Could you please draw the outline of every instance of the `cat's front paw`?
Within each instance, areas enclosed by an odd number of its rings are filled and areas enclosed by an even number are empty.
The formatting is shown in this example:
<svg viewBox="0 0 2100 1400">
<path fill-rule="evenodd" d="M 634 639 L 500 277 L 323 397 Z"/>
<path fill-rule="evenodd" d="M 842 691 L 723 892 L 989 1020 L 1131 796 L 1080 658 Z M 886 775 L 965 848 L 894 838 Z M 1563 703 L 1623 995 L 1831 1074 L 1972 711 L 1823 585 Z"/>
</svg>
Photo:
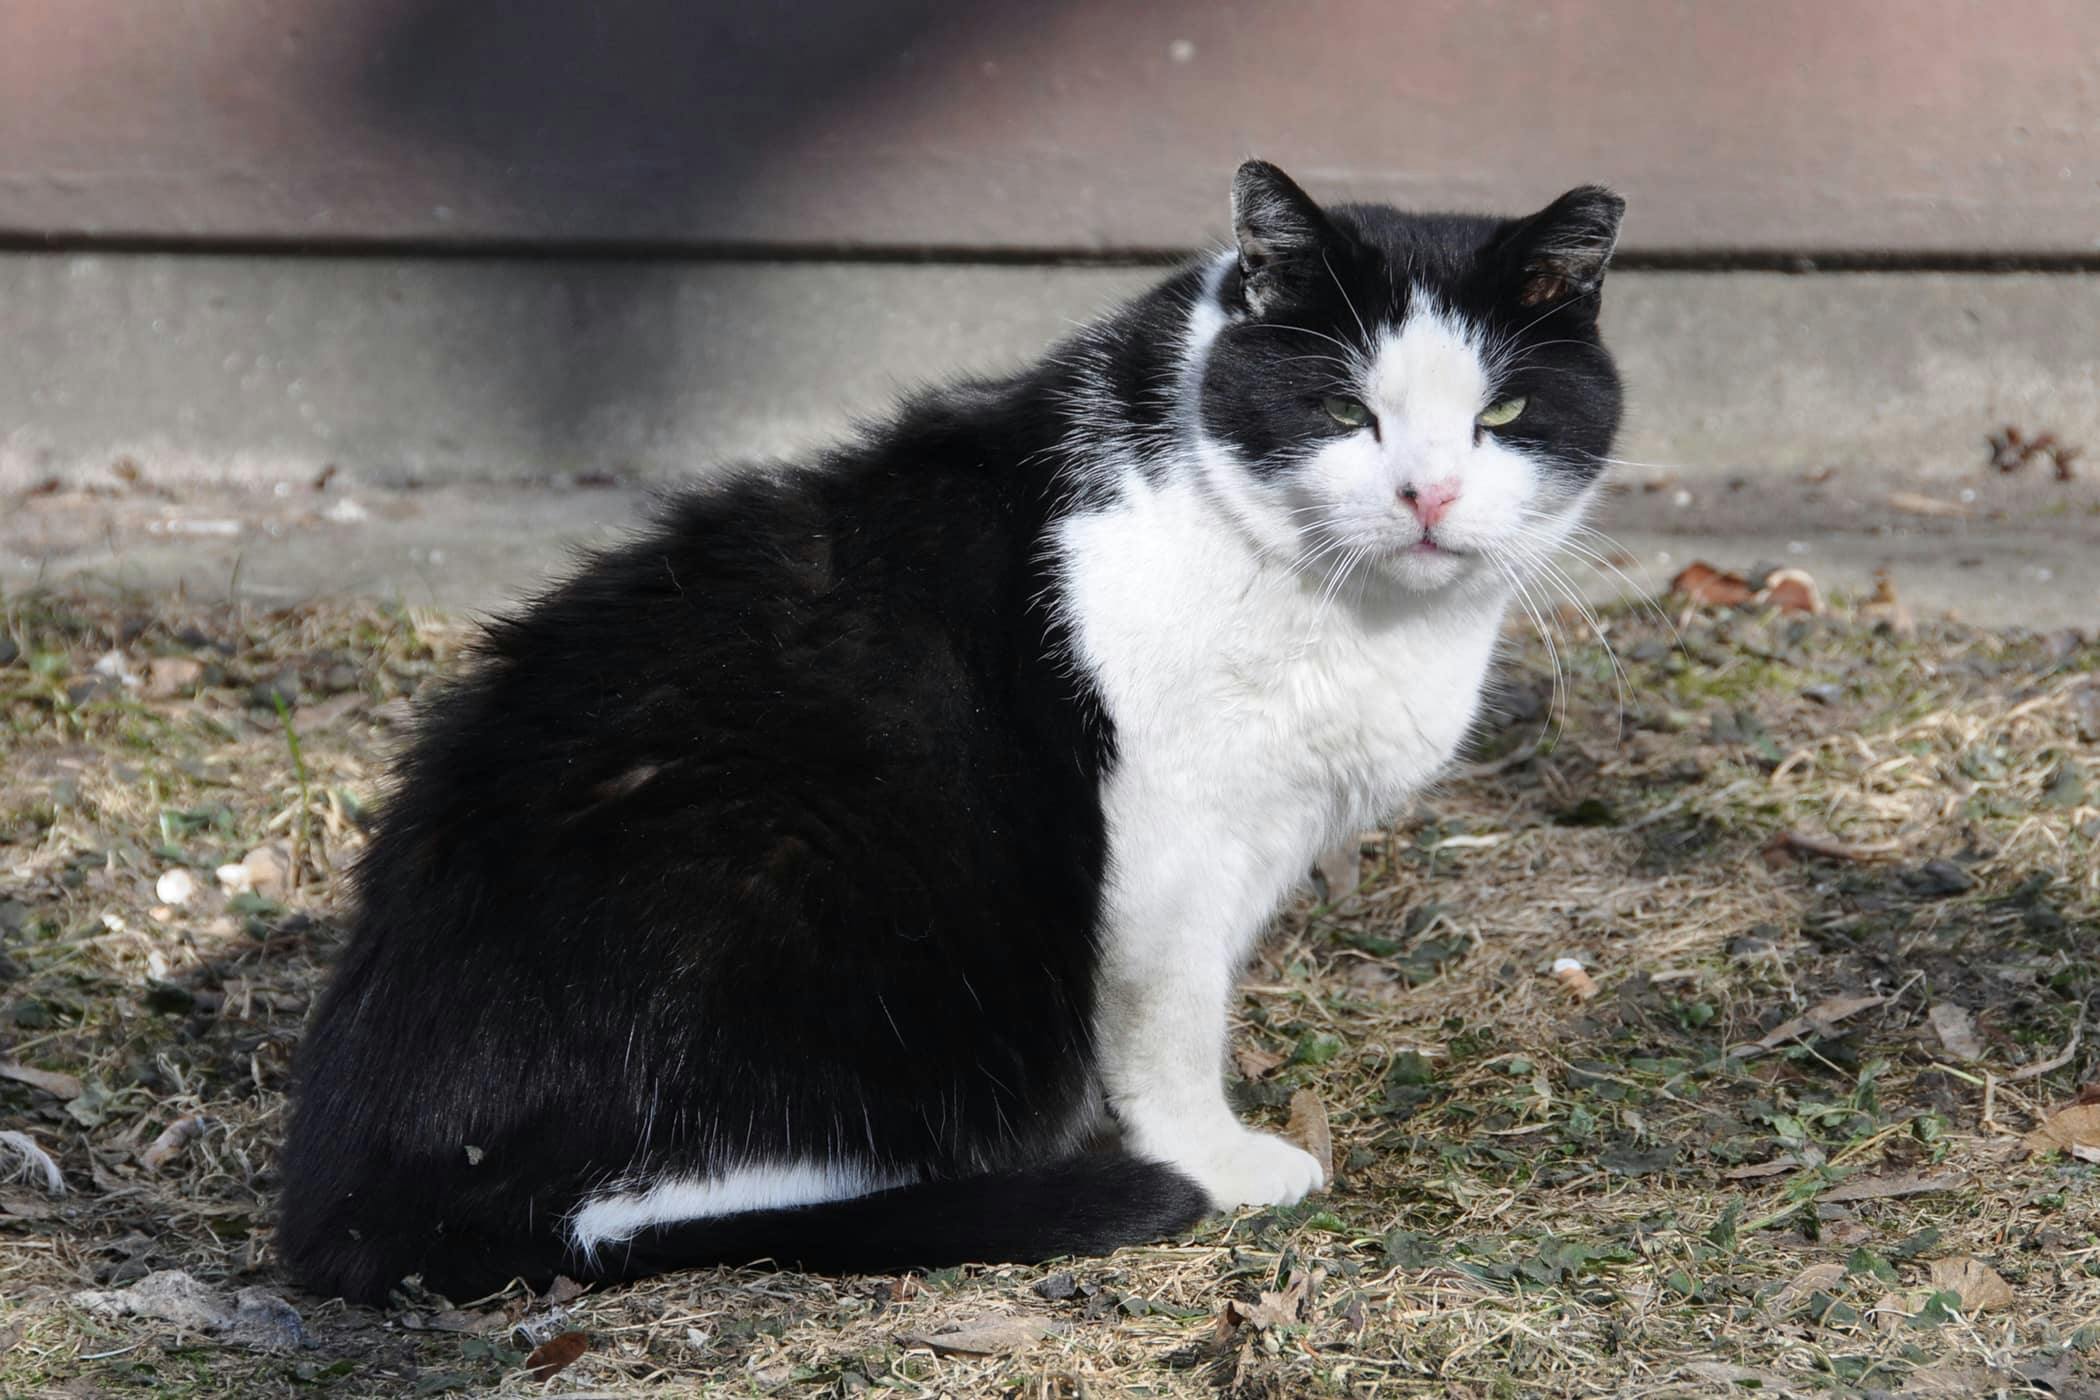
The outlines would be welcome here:
<svg viewBox="0 0 2100 1400">
<path fill-rule="evenodd" d="M 1193 1157 L 1174 1163 L 1194 1178 L 1221 1211 L 1247 1205 L 1288 1205 L 1325 1186 L 1323 1171 L 1317 1159 L 1295 1145 L 1269 1134 L 1239 1127 L 1235 1134 Z"/>
</svg>

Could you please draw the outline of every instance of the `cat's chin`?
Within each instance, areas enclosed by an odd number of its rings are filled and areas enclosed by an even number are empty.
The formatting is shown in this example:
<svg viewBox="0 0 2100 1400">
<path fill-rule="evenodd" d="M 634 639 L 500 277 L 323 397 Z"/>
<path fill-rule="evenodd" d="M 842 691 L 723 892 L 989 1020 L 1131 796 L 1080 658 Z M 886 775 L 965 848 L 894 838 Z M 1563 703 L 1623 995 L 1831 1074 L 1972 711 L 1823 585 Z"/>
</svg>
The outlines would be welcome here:
<svg viewBox="0 0 2100 1400">
<path fill-rule="evenodd" d="M 1378 569 L 1397 586 L 1411 592 L 1441 592 L 1461 583 L 1479 572 L 1484 562 L 1479 556 L 1469 551 L 1412 545 L 1381 556 L 1377 562 Z"/>
</svg>

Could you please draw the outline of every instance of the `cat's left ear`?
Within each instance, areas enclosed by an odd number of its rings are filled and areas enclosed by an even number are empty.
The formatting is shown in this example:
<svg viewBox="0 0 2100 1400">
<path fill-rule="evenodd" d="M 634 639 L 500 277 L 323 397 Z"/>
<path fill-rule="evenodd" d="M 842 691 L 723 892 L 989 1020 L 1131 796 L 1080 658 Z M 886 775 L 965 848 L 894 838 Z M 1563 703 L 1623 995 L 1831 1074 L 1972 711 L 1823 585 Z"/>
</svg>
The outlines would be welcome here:
<svg viewBox="0 0 2100 1400">
<path fill-rule="evenodd" d="M 1263 160 L 1249 160 L 1238 167 L 1231 192 L 1241 295 L 1249 311 L 1258 316 L 1284 299 L 1293 288 L 1318 274 L 1326 245 L 1340 237 L 1316 203 L 1279 168 Z"/>
<path fill-rule="evenodd" d="M 1513 298 L 1519 306 L 1544 308 L 1587 301 L 1588 309 L 1594 314 L 1596 295 L 1615 247 L 1626 202 L 1604 186 L 1589 185 L 1570 190 L 1540 212 L 1518 222 L 1500 239 L 1499 250 L 1513 284 Z"/>
</svg>

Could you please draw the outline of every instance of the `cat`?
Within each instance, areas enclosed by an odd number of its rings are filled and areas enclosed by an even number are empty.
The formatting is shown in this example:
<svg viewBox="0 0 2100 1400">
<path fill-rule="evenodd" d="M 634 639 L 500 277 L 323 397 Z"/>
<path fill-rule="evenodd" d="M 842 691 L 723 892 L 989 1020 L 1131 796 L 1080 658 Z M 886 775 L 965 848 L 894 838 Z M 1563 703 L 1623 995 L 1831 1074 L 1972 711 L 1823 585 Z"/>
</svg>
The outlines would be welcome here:
<svg viewBox="0 0 2100 1400">
<path fill-rule="evenodd" d="M 1089 1254 L 1177 1234 L 1221 1208 L 1297 1201 L 1324 1184 L 1312 1155 L 1236 1120 L 1222 1089 L 1230 997 L 1262 930 L 1325 846 L 1385 818 L 1454 756 L 1469 731 L 1512 593 L 1581 519 L 1617 428 L 1621 388 L 1595 321 L 1624 203 L 1590 185 L 1521 220 L 1319 205 L 1275 166 L 1252 160 L 1233 179 L 1233 245 L 1184 269 L 1011 378 L 966 382 L 909 400 L 888 423 L 812 463 L 722 474 L 675 497 L 654 526 L 489 630 L 472 665 L 429 706 L 361 862 L 349 938 L 302 1046 L 277 1247 L 311 1291 L 377 1303 L 408 1275 L 457 1300 L 560 1275 L 601 1283 L 716 1262 L 861 1272 Z"/>
</svg>

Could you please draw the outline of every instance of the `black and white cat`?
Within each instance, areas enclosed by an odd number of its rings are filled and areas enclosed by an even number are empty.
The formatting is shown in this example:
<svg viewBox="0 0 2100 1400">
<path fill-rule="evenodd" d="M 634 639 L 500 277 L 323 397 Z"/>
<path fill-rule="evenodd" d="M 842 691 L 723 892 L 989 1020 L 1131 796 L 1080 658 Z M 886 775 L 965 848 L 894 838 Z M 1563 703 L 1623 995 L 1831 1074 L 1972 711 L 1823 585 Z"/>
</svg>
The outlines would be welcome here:
<svg viewBox="0 0 2100 1400">
<path fill-rule="evenodd" d="M 1317 205 L 1275 167 L 1250 161 L 1233 184 L 1236 248 L 1176 274 L 1018 376 L 925 394 L 860 441 L 806 466 L 733 475 L 683 494 L 654 529 L 491 630 L 476 664 L 430 711 L 362 865 L 355 928 L 305 1043 L 278 1244 L 293 1273 L 313 1290 L 376 1301 L 407 1274 L 458 1299 L 558 1273 L 605 1282 L 715 1261 L 865 1270 L 1090 1253 L 1179 1232 L 1213 1209 L 1297 1200 L 1323 1183 L 1312 1156 L 1235 1120 L 1221 1087 L 1229 1001 L 1262 928 L 1326 845 L 1384 818 L 1450 760 L 1470 726 L 1512 591 L 1577 524 L 1617 425 L 1620 391 L 1595 318 L 1623 202 L 1588 186 L 1519 221 Z"/>
</svg>

